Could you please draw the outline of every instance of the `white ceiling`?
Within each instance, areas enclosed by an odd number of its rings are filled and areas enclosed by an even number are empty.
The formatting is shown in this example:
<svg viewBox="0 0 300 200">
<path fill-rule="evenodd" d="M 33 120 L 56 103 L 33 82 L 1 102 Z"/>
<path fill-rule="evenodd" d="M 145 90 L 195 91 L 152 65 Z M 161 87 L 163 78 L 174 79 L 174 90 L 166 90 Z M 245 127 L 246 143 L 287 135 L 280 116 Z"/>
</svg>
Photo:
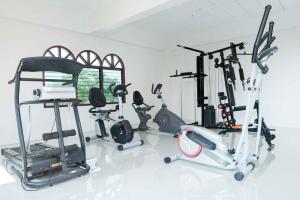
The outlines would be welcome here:
<svg viewBox="0 0 300 200">
<path fill-rule="evenodd" d="M 176 48 L 176 44 L 180 43 L 193 46 L 197 46 L 206 43 L 225 40 L 250 35 L 256 33 L 265 5 L 271 4 L 273 8 L 271 14 L 270 19 L 275 20 L 276 24 L 275 29 L 284 29 L 297 26 L 300 26 L 300 0 L 190 0 L 185 3 L 140 20 L 123 27 L 107 33 L 106 36 L 111 38 L 125 40 L 132 42 L 141 43 L 148 46 L 166 49 Z M 141 41 L 137 40 L 137 34 L 128 34 L 131 32 L 140 32 L 140 36 L 146 33 L 152 41 L 157 41 L 151 44 L 147 41 Z"/>
<path fill-rule="evenodd" d="M 137 45 L 163 50 L 167 49 L 174 48 L 177 43 L 196 46 L 205 43 L 224 40 L 255 33 L 258 25 L 265 5 L 270 3 L 273 7 L 271 18 L 275 20 L 277 29 L 283 29 L 300 26 L 300 0 L 125 0 L 42 0 L 28 0 L 24 1 L 16 0 L 0 0 L 0 17 L 4 17 L 71 30 L 108 38 Z"/>
<path fill-rule="evenodd" d="M 85 33 L 99 32 L 108 31 L 120 27 L 144 17 L 154 14 L 163 10 L 189 0 L 25 0 L 0 0 L 0 17 L 4 17 L 33 23 L 46 25 Z"/>
</svg>

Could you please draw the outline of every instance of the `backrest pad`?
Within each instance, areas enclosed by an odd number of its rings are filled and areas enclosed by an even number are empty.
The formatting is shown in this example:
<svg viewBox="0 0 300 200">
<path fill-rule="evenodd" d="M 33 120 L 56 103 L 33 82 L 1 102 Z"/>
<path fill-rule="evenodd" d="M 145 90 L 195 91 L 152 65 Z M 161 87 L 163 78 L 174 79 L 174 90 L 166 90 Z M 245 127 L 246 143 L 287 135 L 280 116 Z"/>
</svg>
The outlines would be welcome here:
<svg viewBox="0 0 300 200">
<path fill-rule="evenodd" d="M 133 100 L 134 104 L 138 105 L 142 105 L 144 101 L 142 96 L 140 92 L 138 91 L 134 91 L 133 94 Z"/>
<path fill-rule="evenodd" d="M 94 87 L 90 89 L 89 94 L 89 98 L 90 104 L 94 107 L 104 107 L 106 104 L 106 99 L 104 95 L 100 90 L 99 88 Z"/>
</svg>

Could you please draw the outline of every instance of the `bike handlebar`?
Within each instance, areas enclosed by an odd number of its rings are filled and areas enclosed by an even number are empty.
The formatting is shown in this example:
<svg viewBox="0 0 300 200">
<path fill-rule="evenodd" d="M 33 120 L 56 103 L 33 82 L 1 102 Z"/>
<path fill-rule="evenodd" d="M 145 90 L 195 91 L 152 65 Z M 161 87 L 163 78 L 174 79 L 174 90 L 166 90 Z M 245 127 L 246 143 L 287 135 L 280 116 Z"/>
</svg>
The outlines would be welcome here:
<svg viewBox="0 0 300 200">
<path fill-rule="evenodd" d="M 121 84 L 116 85 L 116 83 L 114 83 L 109 86 L 109 91 L 114 95 L 112 96 L 117 96 L 119 95 L 124 96 L 128 94 L 127 87 L 131 85 L 131 83 L 125 84 L 127 85 Z M 120 90 L 121 90 L 123 91 L 118 93 L 120 94 L 116 93 Z M 112 90 L 113 86 L 115 86 L 114 90 L 113 88 Z"/>
<path fill-rule="evenodd" d="M 152 86 L 151 90 L 152 94 L 157 94 L 157 91 L 160 91 L 162 87 L 162 84 L 160 83 L 158 83 L 155 88 L 153 83 Z"/>
</svg>

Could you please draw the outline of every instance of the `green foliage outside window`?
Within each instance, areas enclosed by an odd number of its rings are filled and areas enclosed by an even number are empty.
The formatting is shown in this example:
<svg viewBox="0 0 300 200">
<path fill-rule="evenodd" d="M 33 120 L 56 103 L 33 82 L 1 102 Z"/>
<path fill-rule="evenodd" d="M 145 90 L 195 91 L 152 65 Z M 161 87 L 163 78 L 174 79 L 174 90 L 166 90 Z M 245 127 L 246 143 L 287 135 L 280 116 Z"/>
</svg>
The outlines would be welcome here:
<svg viewBox="0 0 300 200">
<path fill-rule="evenodd" d="M 84 68 L 81 72 L 78 78 L 77 94 L 81 104 L 89 104 L 89 92 L 90 88 L 95 87 L 99 88 L 99 69 L 88 68 Z M 118 102 L 118 98 L 113 96 L 111 92 L 109 90 L 109 86 L 114 83 L 119 84 L 121 83 L 121 73 L 118 71 L 106 70 L 108 71 L 104 71 L 103 80 L 103 84 L 104 94 L 108 103 L 114 103 Z M 72 78 L 71 75 L 67 75 L 62 73 L 58 73 L 48 72 L 50 73 L 45 73 L 45 78 L 50 79 L 54 79 L 58 78 L 61 79 L 66 79 L 70 80 Z M 48 86 L 55 87 L 62 86 L 62 83 L 56 82 L 46 82 L 45 85 Z M 65 86 L 68 87 L 68 85 Z M 66 104 L 61 104 L 64 105 Z"/>
<path fill-rule="evenodd" d="M 104 90 L 104 94 L 106 98 L 106 101 L 109 102 L 117 102 L 118 100 L 118 98 L 113 96 L 111 92 L 109 90 L 109 86 L 114 83 L 117 83 L 118 85 L 118 80 L 114 78 L 107 77 L 103 79 L 105 80 L 104 87 L 103 86 Z M 114 88 L 113 86 L 112 89 Z"/>
<path fill-rule="evenodd" d="M 99 89 L 99 70 L 97 69 L 92 69 L 84 68 L 81 72 L 78 79 L 78 84 L 77 89 L 78 99 L 80 100 L 81 104 L 89 104 L 89 92 L 90 88 L 94 87 L 98 87 Z"/>
</svg>

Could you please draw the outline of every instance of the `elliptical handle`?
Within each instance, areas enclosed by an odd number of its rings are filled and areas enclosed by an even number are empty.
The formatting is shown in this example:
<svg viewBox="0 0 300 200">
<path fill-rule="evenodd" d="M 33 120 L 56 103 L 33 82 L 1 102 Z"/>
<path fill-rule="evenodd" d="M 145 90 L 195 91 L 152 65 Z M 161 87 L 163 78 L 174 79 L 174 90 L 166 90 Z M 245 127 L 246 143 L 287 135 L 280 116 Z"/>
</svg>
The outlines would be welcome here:
<svg viewBox="0 0 300 200">
<path fill-rule="evenodd" d="M 272 7 L 271 5 L 267 5 L 265 8 L 264 14 L 261 22 L 257 36 L 255 41 L 253 50 L 252 55 L 252 63 L 255 63 L 257 58 L 258 50 L 260 46 L 262 43 L 262 41 L 263 35 L 268 18 L 270 11 Z"/>
<path fill-rule="evenodd" d="M 273 55 L 273 54 L 277 52 L 275 51 L 278 51 L 278 48 L 279 47 L 275 46 L 271 48 L 268 48 L 268 49 L 264 51 L 259 54 L 258 59 L 261 60 L 265 58 L 265 57 L 269 57 Z"/>
<path fill-rule="evenodd" d="M 275 37 L 273 37 L 273 33 L 274 23 L 272 20 L 270 23 L 269 21 L 269 29 L 268 33 L 269 31 L 267 43 L 266 47 L 269 48 L 270 48 L 272 43 L 275 39 Z"/>
</svg>

